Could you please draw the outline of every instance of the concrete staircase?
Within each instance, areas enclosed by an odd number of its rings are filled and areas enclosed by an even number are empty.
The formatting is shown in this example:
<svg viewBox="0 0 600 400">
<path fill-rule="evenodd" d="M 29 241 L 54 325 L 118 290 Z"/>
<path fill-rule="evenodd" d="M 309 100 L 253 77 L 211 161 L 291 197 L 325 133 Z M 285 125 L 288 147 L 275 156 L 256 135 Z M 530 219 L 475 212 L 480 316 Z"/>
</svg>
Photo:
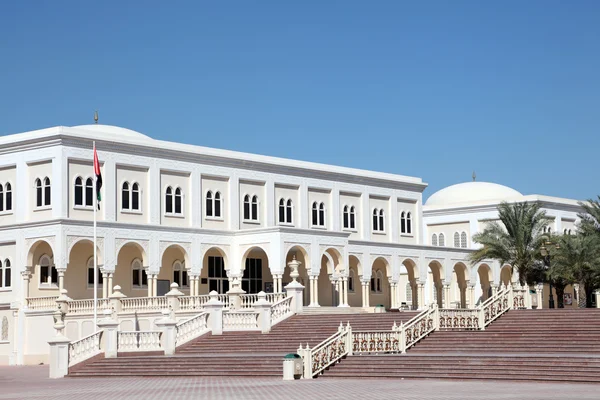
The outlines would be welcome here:
<svg viewBox="0 0 600 400">
<path fill-rule="evenodd" d="M 416 315 L 416 312 L 373 313 L 350 314 L 297 315 L 275 326 L 269 334 L 262 334 L 258 332 L 228 332 L 218 336 L 206 335 L 177 349 L 177 354 L 173 356 L 124 354 L 116 359 L 97 359 L 83 365 L 76 366 L 68 375 L 72 377 L 91 376 L 268 376 L 281 378 L 283 356 L 288 353 L 295 353 L 300 345 L 313 347 L 335 333 L 342 322 L 345 326 L 349 321 L 354 330 L 390 330 L 394 322 L 405 322 Z"/>
<path fill-rule="evenodd" d="M 600 382 L 600 309 L 567 310 L 563 309 L 547 310 L 511 310 L 489 325 L 485 331 L 436 331 L 418 343 L 404 355 L 353 356 L 348 357 L 325 373 L 325 377 L 427 378 L 440 379 L 485 379 L 586 382 Z"/>
</svg>

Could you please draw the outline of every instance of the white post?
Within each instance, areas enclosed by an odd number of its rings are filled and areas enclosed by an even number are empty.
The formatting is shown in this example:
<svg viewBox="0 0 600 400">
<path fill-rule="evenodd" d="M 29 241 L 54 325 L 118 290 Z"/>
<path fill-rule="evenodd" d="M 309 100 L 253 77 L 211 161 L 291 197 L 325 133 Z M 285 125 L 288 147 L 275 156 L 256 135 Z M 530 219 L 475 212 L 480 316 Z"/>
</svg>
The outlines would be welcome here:
<svg viewBox="0 0 600 400">
<path fill-rule="evenodd" d="M 98 282 L 97 269 L 97 195 L 98 197 L 97 188 L 97 178 L 94 167 L 93 181 L 94 189 L 94 195 L 93 206 L 94 210 L 93 215 L 93 254 L 94 264 L 93 262 L 94 272 L 93 298 L 94 300 L 94 328 L 97 333 L 97 286 Z M 95 141 L 93 141 L 93 164 L 95 167 L 95 160 L 96 150 Z"/>
<path fill-rule="evenodd" d="M 258 300 L 254 304 L 254 310 L 259 314 L 258 318 L 258 322 L 259 328 L 262 333 L 269 333 L 271 330 L 271 304 L 266 299 L 266 295 L 264 291 L 258 292 Z"/>
<path fill-rule="evenodd" d="M 209 293 L 210 299 L 204 306 L 205 310 L 210 313 L 208 320 L 208 324 L 212 332 L 212 335 L 221 335 L 223 332 L 223 308 L 224 304 L 218 300 L 218 294 L 216 291 L 212 291 Z"/>
<path fill-rule="evenodd" d="M 104 349 L 104 358 L 116 358 L 118 353 L 118 330 L 119 324 L 117 320 L 113 316 L 111 310 L 104 310 L 105 317 L 98 322 L 98 327 L 104 331 L 103 335 Z M 115 298 L 120 300 L 120 297 L 115 297 Z"/>
<path fill-rule="evenodd" d="M 174 355 L 176 346 L 176 329 L 177 321 L 173 317 L 172 313 L 168 310 L 162 310 L 163 318 L 159 320 L 155 321 L 155 325 L 163 332 L 162 337 L 162 346 L 164 350 L 164 354 L 167 356 Z"/>
</svg>

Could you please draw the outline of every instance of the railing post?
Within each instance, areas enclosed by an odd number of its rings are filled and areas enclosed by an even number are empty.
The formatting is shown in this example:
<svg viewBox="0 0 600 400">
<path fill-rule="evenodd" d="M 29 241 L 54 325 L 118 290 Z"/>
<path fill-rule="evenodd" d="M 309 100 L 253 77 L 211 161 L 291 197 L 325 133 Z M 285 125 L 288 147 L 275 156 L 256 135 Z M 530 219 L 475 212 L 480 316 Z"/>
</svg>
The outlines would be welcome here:
<svg viewBox="0 0 600 400">
<path fill-rule="evenodd" d="M 406 353 L 406 330 L 404 325 L 402 321 L 399 328 L 399 349 L 402 355 Z"/>
<path fill-rule="evenodd" d="M 439 330 L 440 324 L 440 315 L 439 308 L 437 303 L 434 303 L 433 305 L 433 309 L 432 316 L 434 323 L 434 330 L 437 331 Z"/>
<path fill-rule="evenodd" d="M 128 297 L 121 292 L 121 286 L 117 285 L 113 287 L 113 292 L 109 296 L 111 307 L 113 314 L 113 318 L 117 319 L 117 314 L 121 312 L 122 310 L 122 306 L 121 299 Z"/>
<path fill-rule="evenodd" d="M 254 304 L 254 309 L 258 314 L 258 326 L 262 333 L 269 333 L 271 329 L 271 306 L 273 305 L 266 300 L 266 292 L 262 291 L 258 293 L 258 300 Z"/>
<path fill-rule="evenodd" d="M 484 309 L 483 307 L 479 307 L 478 310 L 478 314 L 479 330 L 485 330 L 485 314 Z"/>
<path fill-rule="evenodd" d="M 179 290 L 179 285 L 175 282 L 170 285 L 171 290 L 164 295 L 167 299 L 168 306 L 170 311 L 174 314 L 176 312 L 180 310 L 180 306 L 179 297 L 184 296 L 184 293 Z"/>
<path fill-rule="evenodd" d="M 514 306 L 514 290 L 512 285 L 511 285 L 507 294 L 508 298 L 509 309 L 512 309 L 519 308 Z"/>
<path fill-rule="evenodd" d="M 119 324 L 117 320 L 112 315 L 113 311 L 109 310 L 104 310 L 105 317 L 97 322 L 98 328 L 104 331 L 102 336 L 103 342 L 103 346 L 100 347 L 104 349 L 105 358 L 116 358 L 118 351 L 118 328 Z"/>
<path fill-rule="evenodd" d="M 311 351 L 307 343 L 306 347 L 304 350 L 303 363 L 304 361 L 304 378 L 307 379 L 313 379 L 312 364 L 312 360 Z"/>
<path fill-rule="evenodd" d="M 69 356 L 69 348 L 70 340 L 66 337 L 62 335 L 57 335 L 56 337 L 48 341 L 50 348 L 50 360 L 49 377 L 54 379 L 57 378 L 62 378 L 68 374 Z"/>
<path fill-rule="evenodd" d="M 230 289 L 227 293 L 230 307 L 230 311 L 236 311 L 241 309 L 241 295 L 246 293 L 241 287 L 239 277 L 232 277 L 232 284 Z"/>
<path fill-rule="evenodd" d="M 164 350 L 164 355 L 174 355 L 176 346 L 176 329 L 177 321 L 171 317 L 173 317 L 171 310 L 163 310 L 163 318 L 155 322 L 157 327 L 162 330 L 162 346 Z"/>
<path fill-rule="evenodd" d="M 353 336 L 352 329 L 348 321 L 346 328 L 347 335 L 346 340 L 346 347 L 347 355 L 353 355 Z"/>
<path fill-rule="evenodd" d="M 305 288 L 303 285 L 296 281 L 292 281 L 285 287 L 288 297 L 292 297 L 291 305 L 291 309 L 294 314 L 297 314 L 301 312 L 303 308 L 303 292 Z"/>
<path fill-rule="evenodd" d="M 58 310 L 64 315 L 68 314 L 69 310 L 69 304 L 68 304 L 72 299 L 68 297 L 68 293 L 66 289 L 62 289 L 61 288 L 59 297 L 55 300 L 56 301 Z"/>
<path fill-rule="evenodd" d="M 596 308 L 600 308 L 600 289 L 599 289 L 595 291 L 594 292 L 596 303 Z"/>
<path fill-rule="evenodd" d="M 223 309 L 224 303 L 218 300 L 218 293 L 215 291 L 211 291 L 209 294 L 210 300 L 204 305 L 204 309 L 209 312 L 208 325 L 209 329 L 211 329 L 212 335 L 221 335 L 223 332 Z"/>
</svg>

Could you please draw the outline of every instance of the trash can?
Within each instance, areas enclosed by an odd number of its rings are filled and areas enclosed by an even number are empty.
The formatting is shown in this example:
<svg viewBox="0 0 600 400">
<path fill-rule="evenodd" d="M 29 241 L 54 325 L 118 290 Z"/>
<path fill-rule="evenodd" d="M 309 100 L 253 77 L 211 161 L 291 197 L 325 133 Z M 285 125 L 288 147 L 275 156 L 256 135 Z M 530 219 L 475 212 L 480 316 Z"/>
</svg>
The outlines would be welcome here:
<svg viewBox="0 0 600 400">
<path fill-rule="evenodd" d="M 374 312 L 377 313 L 382 313 L 386 312 L 385 310 L 385 306 L 383 304 L 379 304 L 375 306 Z"/>
<path fill-rule="evenodd" d="M 299 354 L 291 353 L 284 356 L 283 367 L 283 380 L 291 380 L 298 379 L 302 376 L 303 368 L 303 362 L 302 358 Z"/>
</svg>

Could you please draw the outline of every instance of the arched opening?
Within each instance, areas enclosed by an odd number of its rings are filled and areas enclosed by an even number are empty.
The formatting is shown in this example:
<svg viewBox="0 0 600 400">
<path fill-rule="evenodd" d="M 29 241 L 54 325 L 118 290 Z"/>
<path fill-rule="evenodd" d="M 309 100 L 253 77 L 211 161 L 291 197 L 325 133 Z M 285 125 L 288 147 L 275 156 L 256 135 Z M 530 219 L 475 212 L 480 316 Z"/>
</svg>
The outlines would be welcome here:
<svg viewBox="0 0 600 400">
<path fill-rule="evenodd" d="M 94 276 L 93 258 L 94 252 L 93 242 L 87 239 L 83 239 L 74 244 L 70 251 L 68 265 L 64 275 L 64 285 L 68 292 L 68 296 L 73 299 L 86 299 L 93 298 Z M 104 281 L 101 271 L 103 264 L 100 249 L 97 247 L 97 280 L 98 284 L 97 291 L 97 296 L 102 298 Z"/>
<path fill-rule="evenodd" d="M 310 267 L 310 260 L 307 251 L 301 246 L 293 246 L 288 252 L 286 256 L 285 268 L 282 280 L 283 288 L 292 281 L 290 274 L 290 270 L 288 263 L 292 261 L 295 255 L 296 260 L 300 263 L 298 270 L 299 276 L 296 280 L 304 286 L 303 295 L 303 305 L 306 306 L 310 305 L 311 294 L 310 291 L 310 283 L 308 271 Z"/>
<path fill-rule="evenodd" d="M 226 252 L 222 249 L 217 247 L 213 247 L 205 252 L 203 260 L 203 266 L 200 277 L 199 294 L 207 294 L 214 290 L 218 293 L 223 294 L 229 291 L 229 268 Z"/>
<path fill-rule="evenodd" d="M 467 279 L 468 277 L 467 267 L 461 263 L 457 263 L 454 267 L 452 272 L 452 276 L 450 284 L 450 308 L 467 308 L 468 301 L 467 300 L 467 288 L 469 280 Z"/>
<path fill-rule="evenodd" d="M 54 257 L 53 250 L 49 243 L 43 240 L 34 243 L 29 250 L 28 255 L 28 266 L 30 267 L 31 277 L 29 281 L 29 286 L 26 290 L 26 297 L 36 297 L 57 296 L 59 292 L 58 272 L 54 264 Z"/>
<path fill-rule="evenodd" d="M 444 273 L 442 265 L 437 261 L 431 261 L 428 266 L 427 277 L 425 288 L 425 305 L 436 303 L 439 307 L 443 307 L 444 305 L 445 296 L 443 288 L 443 281 Z"/>
<path fill-rule="evenodd" d="M 374 307 L 380 305 L 384 306 L 387 309 L 391 308 L 391 300 L 389 278 L 391 275 L 391 269 L 387 260 L 382 257 L 377 257 L 373 263 L 371 273 L 371 279 L 369 287 L 369 306 Z"/>
<path fill-rule="evenodd" d="M 419 307 L 418 300 L 418 290 L 417 283 L 418 271 L 416 262 L 410 259 L 405 259 L 400 267 L 399 284 L 399 297 L 398 301 L 401 309 L 411 309 L 415 310 Z"/>
<path fill-rule="evenodd" d="M 363 272 L 361 264 L 359 258 L 353 255 L 349 255 L 349 266 L 348 289 L 348 300 L 349 306 L 354 307 L 363 307 L 363 301 L 362 286 L 361 281 Z"/>
<path fill-rule="evenodd" d="M 252 247 L 246 251 L 242 260 L 241 270 L 242 272 L 242 289 L 247 293 L 257 293 L 261 291 L 268 293 L 274 293 L 274 281 L 270 269 L 267 253 L 260 247 Z"/>
<path fill-rule="evenodd" d="M 128 242 L 121 247 L 118 251 L 117 260 L 117 264 L 115 270 L 113 283 L 120 286 L 122 293 L 129 297 L 141 297 L 148 296 L 148 287 L 149 281 L 147 273 L 147 261 L 145 252 L 141 245 L 135 242 Z"/>
<path fill-rule="evenodd" d="M 161 266 L 157 280 L 157 295 L 162 295 L 168 292 L 172 283 L 177 283 L 179 286 L 179 290 L 189 296 L 191 283 L 189 275 L 189 270 L 191 267 L 187 253 L 184 248 L 179 245 L 173 244 L 166 248 L 162 255 L 161 262 Z"/>
<path fill-rule="evenodd" d="M 509 265 L 505 265 L 501 268 L 500 275 L 500 281 L 501 285 L 506 286 L 510 285 L 511 281 L 512 273 L 512 267 Z"/>
<path fill-rule="evenodd" d="M 476 300 L 476 304 L 483 302 L 492 296 L 492 284 L 493 278 L 492 271 L 489 265 L 485 264 L 481 264 L 477 269 L 479 283 L 476 287 L 477 290 L 475 294 Z"/>
<path fill-rule="evenodd" d="M 332 248 L 328 248 L 321 257 L 321 262 L 317 284 L 318 304 L 322 306 L 338 306 L 340 303 L 340 284 L 337 283 L 337 279 L 345 274 L 344 266 L 340 252 Z"/>
</svg>

